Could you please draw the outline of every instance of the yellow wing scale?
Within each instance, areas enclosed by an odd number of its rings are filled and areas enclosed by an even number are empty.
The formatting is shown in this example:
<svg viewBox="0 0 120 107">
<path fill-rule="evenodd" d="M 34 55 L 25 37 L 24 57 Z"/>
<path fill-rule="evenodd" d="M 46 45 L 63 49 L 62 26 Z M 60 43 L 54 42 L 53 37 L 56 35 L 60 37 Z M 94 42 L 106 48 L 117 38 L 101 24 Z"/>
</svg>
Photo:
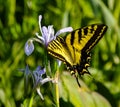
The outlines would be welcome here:
<svg viewBox="0 0 120 107">
<path fill-rule="evenodd" d="M 69 50 L 67 48 L 63 38 L 61 37 L 57 37 L 57 39 L 52 41 L 53 42 L 49 43 L 48 47 L 47 50 L 48 48 L 48 53 L 53 56 L 62 61 L 66 63 L 66 62 L 70 64 L 72 64 L 72 60 Z"/>
</svg>

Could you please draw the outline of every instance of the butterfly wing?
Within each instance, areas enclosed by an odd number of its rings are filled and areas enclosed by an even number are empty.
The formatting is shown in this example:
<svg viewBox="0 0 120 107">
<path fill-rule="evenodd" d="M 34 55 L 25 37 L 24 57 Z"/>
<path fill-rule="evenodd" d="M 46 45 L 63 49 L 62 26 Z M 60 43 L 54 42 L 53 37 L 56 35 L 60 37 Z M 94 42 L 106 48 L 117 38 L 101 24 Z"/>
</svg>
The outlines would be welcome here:
<svg viewBox="0 0 120 107">
<path fill-rule="evenodd" d="M 106 31 L 107 30 L 107 26 L 103 24 L 94 24 L 92 25 L 78 29 L 69 34 L 66 37 L 65 41 L 67 45 L 70 49 L 73 48 L 74 48 L 78 51 L 82 51 L 89 52 L 102 37 Z"/>
<path fill-rule="evenodd" d="M 79 64 L 80 64 L 82 55 L 83 54 L 89 53 L 90 51 L 95 45 L 102 37 L 105 32 L 106 32 L 107 28 L 107 26 L 103 24 L 94 24 L 92 25 L 78 29 L 68 34 L 65 38 L 65 42 L 67 46 L 70 51 L 72 56 L 71 56 L 73 60 L 74 64 L 74 65 Z"/>
<path fill-rule="evenodd" d="M 89 54 L 91 49 L 94 47 L 97 42 L 101 39 L 103 35 L 106 31 L 107 30 L 107 26 L 103 24 L 94 24 L 92 25 L 75 30 L 63 38 L 61 37 L 57 37 L 56 39 L 49 43 L 48 48 L 48 53 L 56 58 L 61 60 L 61 61 L 65 62 L 65 63 L 69 69 L 69 70 L 76 71 L 81 75 L 87 72 L 87 68 L 89 65 L 89 60 L 88 60 L 90 56 Z"/>
<path fill-rule="evenodd" d="M 66 45 L 65 41 L 64 40 L 62 37 L 58 36 L 55 41 L 54 39 L 52 42 L 50 42 L 47 48 L 48 49 L 48 53 L 54 57 L 64 62 L 65 63 L 69 63 L 71 65 L 73 63 L 71 55 L 67 46 Z"/>
<path fill-rule="evenodd" d="M 107 26 L 103 24 L 94 24 L 92 25 L 78 29 L 68 34 L 68 35 L 64 37 L 66 38 L 58 37 L 56 39 L 49 43 L 48 48 L 47 46 L 48 52 L 49 54 L 62 61 L 67 65 L 67 67 L 76 78 L 77 82 L 80 88 L 79 80 L 78 82 L 78 76 L 76 74 L 76 70 L 79 75 L 83 75 L 85 73 L 90 73 L 87 70 L 88 65 L 89 67 L 89 60 L 90 54 L 89 56 L 90 51 L 103 36 L 107 29 Z"/>
</svg>

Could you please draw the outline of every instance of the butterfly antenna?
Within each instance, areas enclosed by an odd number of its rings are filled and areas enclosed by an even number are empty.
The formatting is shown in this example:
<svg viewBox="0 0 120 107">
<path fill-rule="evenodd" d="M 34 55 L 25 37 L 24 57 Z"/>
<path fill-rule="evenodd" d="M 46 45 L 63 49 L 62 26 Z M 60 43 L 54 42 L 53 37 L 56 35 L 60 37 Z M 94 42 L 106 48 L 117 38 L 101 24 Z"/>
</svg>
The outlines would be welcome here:
<svg viewBox="0 0 120 107">
<path fill-rule="evenodd" d="M 96 80 L 90 72 L 88 70 L 87 74 L 89 74 L 89 76 L 95 83 L 96 81 Z"/>
<path fill-rule="evenodd" d="M 95 79 L 91 73 L 89 73 L 89 77 L 94 81 L 97 81 Z"/>
<path fill-rule="evenodd" d="M 87 70 L 86 74 L 87 74 L 93 79 L 94 79 L 92 75 L 88 70 L 89 69 L 85 69 Z"/>
</svg>

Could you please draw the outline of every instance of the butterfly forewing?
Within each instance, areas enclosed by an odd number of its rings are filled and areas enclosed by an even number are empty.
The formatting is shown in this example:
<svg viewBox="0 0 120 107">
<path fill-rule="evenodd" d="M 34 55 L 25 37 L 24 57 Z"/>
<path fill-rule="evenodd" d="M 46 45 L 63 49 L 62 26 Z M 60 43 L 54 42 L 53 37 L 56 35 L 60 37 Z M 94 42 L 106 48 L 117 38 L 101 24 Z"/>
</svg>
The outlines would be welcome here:
<svg viewBox="0 0 120 107">
<path fill-rule="evenodd" d="M 90 33 L 93 28 L 95 30 L 92 32 L 92 36 L 89 38 L 88 43 L 87 41 L 85 45 L 82 50 L 82 51 L 89 52 L 99 41 L 103 36 L 107 29 L 107 26 L 102 24 L 103 25 L 93 25 L 91 26 L 91 30 L 90 31 L 88 30 Z M 88 26 L 88 28 L 89 28 L 89 27 Z M 88 33 L 88 35 L 89 35 L 89 34 Z"/>
<path fill-rule="evenodd" d="M 63 38 L 61 37 L 57 37 L 55 41 L 54 39 L 51 43 L 49 43 L 47 50 L 48 48 L 48 53 L 58 59 L 66 63 L 72 64 L 72 59 L 69 51 Z"/>
<path fill-rule="evenodd" d="M 68 34 L 65 38 L 65 42 L 68 49 L 71 55 L 71 57 L 73 60 L 73 65 L 80 64 L 81 60 L 81 54 L 82 50 L 84 52 L 89 52 L 92 48 L 101 38 L 105 32 L 107 28 L 108 27 L 102 24 L 99 25 L 95 24 L 93 25 L 92 25 L 78 29 Z"/>
<path fill-rule="evenodd" d="M 68 33 L 68 37 L 67 35 L 65 40 L 66 42 L 66 43 L 70 50 L 72 50 L 72 48 L 74 48 L 79 51 L 80 51 L 82 50 L 87 52 L 91 50 L 97 42 L 101 39 L 103 35 L 106 31 L 107 30 L 107 26 L 103 24 L 94 24 L 92 25 L 78 29 L 69 34 Z"/>
</svg>

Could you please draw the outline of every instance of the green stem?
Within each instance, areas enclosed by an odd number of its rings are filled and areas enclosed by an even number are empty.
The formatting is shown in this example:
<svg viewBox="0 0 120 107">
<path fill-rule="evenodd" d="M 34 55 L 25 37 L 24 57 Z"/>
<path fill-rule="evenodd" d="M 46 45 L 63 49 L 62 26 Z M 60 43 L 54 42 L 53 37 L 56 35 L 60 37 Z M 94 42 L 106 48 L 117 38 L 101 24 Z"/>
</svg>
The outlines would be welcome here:
<svg viewBox="0 0 120 107">
<path fill-rule="evenodd" d="M 33 96 L 32 94 L 32 96 L 29 103 L 29 107 L 32 107 L 33 103 L 34 94 Z"/>
<path fill-rule="evenodd" d="M 48 73 L 48 59 L 47 54 L 47 50 L 45 48 L 45 57 L 44 58 L 45 62 L 43 63 L 45 63 L 46 73 Z"/>
<path fill-rule="evenodd" d="M 56 83 L 55 83 L 54 87 L 55 85 L 54 89 L 55 91 L 52 90 L 54 97 L 55 97 L 56 107 L 60 107 L 59 104 L 59 88 L 58 83 Z M 45 63 L 46 73 L 51 76 L 53 75 L 49 72 L 48 58 L 47 54 L 47 50 L 45 50 Z M 56 82 L 57 81 L 58 82 L 59 72 L 58 68 L 55 75 Z M 50 84 L 51 89 L 53 89 L 52 86 L 54 86 Z"/>
<path fill-rule="evenodd" d="M 57 82 L 55 85 L 55 90 L 56 94 L 55 92 L 56 102 L 56 107 L 59 107 L 59 87 Z M 56 73 L 55 78 L 58 83 L 59 72 L 57 69 Z"/>
</svg>

